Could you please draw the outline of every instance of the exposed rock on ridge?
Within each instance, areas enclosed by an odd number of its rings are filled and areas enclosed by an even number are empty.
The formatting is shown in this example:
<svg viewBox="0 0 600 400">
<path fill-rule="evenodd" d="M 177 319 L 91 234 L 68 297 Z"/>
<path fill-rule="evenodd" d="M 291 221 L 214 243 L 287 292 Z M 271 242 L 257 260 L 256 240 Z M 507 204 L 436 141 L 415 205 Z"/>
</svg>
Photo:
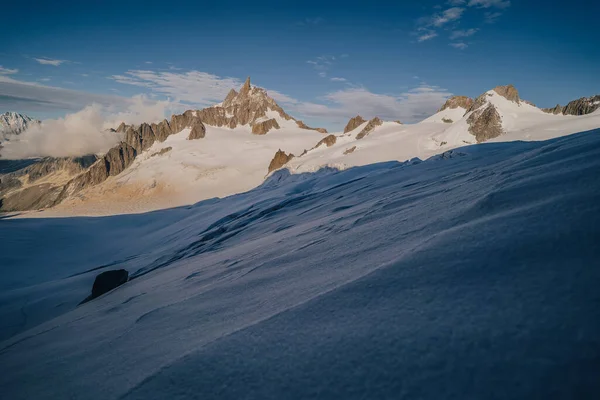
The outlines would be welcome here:
<svg viewBox="0 0 600 400">
<path fill-rule="evenodd" d="M 366 122 L 366 120 L 364 120 L 362 116 L 358 115 L 355 117 L 351 118 L 347 124 L 344 129 L 344 133 L 347 133 L 355 129 L 362 124 Z"/>
<path fill-rule="evenodd" d="M 280 168 L 290 161 L 290 160 L 294 158 L 294 157 L 293 153 L 287 154 L 283 151 L 279 149 L 271 161 L 268 167 L 268 173 L 272 173 L 271 172 Z"/>
<path fill-rule="evenodd" d="M 596 95 L 591 97 L 584 97 L 570 102 L 564 107 L 558 104 L 552 108 L 543 108 L 542 111 L 553 114 L 573 115 L 578 116 L 589 114 L 596 111 L 600 108 L 600 95 Z"/>
<path fill-rule="evenodd" d="M 469 132 L 474 135 L 478 143 L 500 136 L 504 133 L 501 122 L 501 118 L 497 110 L 491 103 L 475 111 L 468 117 L 467 121 L 469 125 Z"/>
<path fill-rule="evenodd" d="M 498 86 L 493 89 L 496 93 L 510 101 L 516 102 L 518 105 L 520 102 L 519 94 L 516 88 L 511 84 L 508 85 L 502 86 Z"/>
<path fill-rule="evenodd" d="M 440 112 L 446 109 L 455 109 L 461 107 L 466 110 L 470 108 L 473 103 L 473 99 L 469 97 L 465 96 L 451 96 L 437 112 Z"/>
<path fill-rule="evenodd" d="M 376 117 L 372 119 L 371 119 L 365 127 L 357 134 L 356 139 L 361 139 L 365 137 L 371 133 L 376 127 L 381 125 L 384 123 L 383 122 L 380 118 Z"/>
<path fill-rule="evenodd" d="M 256 122 L 252 127 L 252 132 L 253 134 L 262 135 L 266 134 L 271 129 L 280 129 L 280 127 L 276 120 L 273 118 L 268 120 L 260 122 Z"/>
</svg>

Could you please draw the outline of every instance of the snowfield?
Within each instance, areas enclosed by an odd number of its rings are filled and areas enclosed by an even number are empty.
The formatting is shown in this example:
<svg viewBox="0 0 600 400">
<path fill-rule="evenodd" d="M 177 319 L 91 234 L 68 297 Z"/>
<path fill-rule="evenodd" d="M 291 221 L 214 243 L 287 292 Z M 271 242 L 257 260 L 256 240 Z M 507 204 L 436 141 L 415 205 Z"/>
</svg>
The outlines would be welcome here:
<svg viewBox="0 0 600 400">
<path fill-rule="evenodd" d="M 537 131 L 521 131 L 540 141 L 487 143 L 451 149 L 421 147 L 425 161 L 369 163 L 369 153 L 390 146 L 385 131 L 399 128 L 384 124 L 359 143 L 374 150 L 350 153 L 343 171 L 320 167 L 318 156 L 344 148 L 346 143 L 310 152 L 304 162 L 274 173 L 260 186 L 244 193 L 182 207 L 136 215 L 0 220 L 0 393 L 6 399 L 307 399 L 471 399 L 600 398 L 600 133 L 600 129 L 543 141 L 543 137 L 569 118 L 551 116 L 555 121 Z M 79 306 L 99 272 L 125 267 L 134 279 L 104 296 Z"/>
</svg>

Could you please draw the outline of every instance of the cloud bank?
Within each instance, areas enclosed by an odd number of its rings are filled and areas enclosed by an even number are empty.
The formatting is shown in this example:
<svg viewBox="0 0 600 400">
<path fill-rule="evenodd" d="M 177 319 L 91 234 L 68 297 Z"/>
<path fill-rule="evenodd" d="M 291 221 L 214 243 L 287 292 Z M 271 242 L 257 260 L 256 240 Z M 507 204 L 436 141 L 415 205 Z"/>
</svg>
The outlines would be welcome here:
<svg viewBox="0 0 600 400">
<path fill-rule="evenodd" d="M 157 122 L 173 111 L 173 104 L 167 101 L 153 101 L 142 95 L 138 95 L 128 100 L 128 106 L 124 108 L 106 106 L 96 103 L 92 104 L 77 112 L 68 114 L 63 118 L 44 120 L 41 125 L 30 128 L 11 141 L 3 143 L 4 148 L 0 149 L 0 155 L 6 159 L 18 159 L 34 157 L 68 157 L 89 154 L 104 153 L 122 139 L 121 135 L 109 130 L 122 122 L 133 124 L 138 124 L 142 122 Z"/>
</svg>

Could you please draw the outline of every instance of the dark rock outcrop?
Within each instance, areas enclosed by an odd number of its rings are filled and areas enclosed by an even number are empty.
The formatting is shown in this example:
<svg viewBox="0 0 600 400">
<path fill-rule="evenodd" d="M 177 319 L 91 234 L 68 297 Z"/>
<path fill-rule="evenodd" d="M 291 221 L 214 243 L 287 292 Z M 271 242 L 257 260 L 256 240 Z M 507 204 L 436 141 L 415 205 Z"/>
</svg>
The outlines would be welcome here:
<svg viewBox="0 0 600 400">
<path fill-rule="evenodd" d="M 478 143 L 500 136 L 504 133 L 502 127 L 501 118 L 497 110 L 492 104 L 488 104 L 488 106 L 475 111 L 468 117 L 467 122 L 469 125 L 469 132 L 474 135 Z"/>
<path fill-rule="evenodd" d="M 555 107 L 549 108 L 542 108 L 541 110 L 547 113 L 553 114 L 555 115 L 562 114 L 564 108 L 560 105 L 558 103 Z"/>
<path fill-rule="evenodd" d="M 307 126 L 304 122 L 300 120 L 296 120 L 296 122 L 299 128 L 310 130 L 314 130 L 325 134 L 329 132 L 324 128 L 314 128 Z"/>
<path fill-rule="evenodd" d="M 85 173 L 81 174 L 67 183 L 64 187 L 55 204 L 57 204 L 69 196 L 89 187 L 97 185 L 103 182 L 111 176 L 115 176 L 119 174 L 132 164 L 138 153 L 134 148 L 125 142 L 121 142 L 120 144 L 112 148 L 99 160 L 90 167 Z"/>
<path fill-rule="evenodd" d="M 356 150 L 356 146 L 353 146 L 349 148 L 344 151 L 344 155 L 350 154 L 354 152 Z"/>
<path fill-rule="evenodd" d="M 371 119 L 367 124 L 356 137 L 356 139 L 361 139 L 365 137 L 371 133 L 376 127 L 381 125 L 384 123 L 383 122 L 380 118 L 376 117 L 372 119 Z"/>
<path fill-rule="evenodd" d="M 344 133 L 347 133 L 355 129 L 362 124 L 366 122 L 360 115 L 356 115 L 358 116 L 351 118 L 347 124 L 344 129 Z"/>
<path fill-rule="evenodd" d="M 49 175 L 56 172 L 63 171 L 70 175 L 75 175 L 81 173 L 92 165 L 99 158 L 95 155 L 88 155 L 80 157 L 63 157 L 59 158 L 47 157 L 42 159 L 38 162 L 20 171 L 24 175 L 28 175 L 28 182 L 32 183 Z"/>
<path fill-rule="evenodd" d="M 252 127 L 252 133 L 258 135 L 263 135 L 269 132 L 269 130 L 274 129 L 280 129 L 280 127 L 276 119 L 273 118 L 268 120 L 260 122 L 255 122 L 253 126 Z"/>
<path fill-rule="evenodd" d="M 324 144 L 328 147 L 329 147 L 333 146 L 336 142 L 337 139 L 335 135 L 331 134 L 330 134 L 318 142 L 314 148 L 318 148 L 320 145 Z"/>
<path fill-rule="evenodd" d="M 455 109 L 461 107 L 467 110 L 471 107 L 473 103 L 473 99 L 469 97 L 465 96 L 451 96 L 437 112 L 440 112 L 446 109 Z"/>
<path fill-rule="evenodd" d="M 117 270 L 112 270 L 103 272 L 96 276 L 92 289 L 92 291 L 90 295 L 79 304 L 82 304 L 98 297 L 122 285 L 128 281 L 129 275 L 128 271 L 124 269 Z"/>
<path fill-rule="evenodd" d="M 204 138 L 206 133 L 206 129 L 204 125 L 201 121 L 197 120 L 199 121 L 195 121 L 188 136 L 187 140 L 192 140 Z"/>
<path fill-rule="evenodd" d="M 553 114 L 573 115 L 578 116 L 589 114 L 594 112 L 600 108 L 600 95 L 596 95 L 591 97 L 583 97 L 579 99 L 569 102 L 566 106 L 563 107 L 557 104 L 554 108 L 543 108 L 542 111 Z"/>
<path fill-rule="evenodd" d="M 164 120 L 157 124 L 153 124 L 151 125 L 156 139 L 160 142 L 163 142 L 173 133 L 170 126 L 169 122 L 165 119 Z"/>
<path fill-rule="evenodd" d="M 61 193 L 62 187 L 58 186 L 54 186 L 48 183 L 46 183 L 28 187 L 8 194 L 0 199 L 0 211 L 6 212 L 39 209 L 51 207 L 57 203 Z"/>
<path fill-rule="evenodd" d="M 511 84 L 503 86 L 498 86 L 493 89 L 496 93 L 510 101 L 516 102 L 519 105 L 520 101 L 518 90 Z"/>
<path fill-rule="evenodd" d="M 283 150 L 279 149 L 271 161 L 268 167 L 268 173 L 272 173 L 271 172 L 280 168 L 290 161 L 290 160 L 294 158 L 294 154 L 286 154 Z"/>
</svg>

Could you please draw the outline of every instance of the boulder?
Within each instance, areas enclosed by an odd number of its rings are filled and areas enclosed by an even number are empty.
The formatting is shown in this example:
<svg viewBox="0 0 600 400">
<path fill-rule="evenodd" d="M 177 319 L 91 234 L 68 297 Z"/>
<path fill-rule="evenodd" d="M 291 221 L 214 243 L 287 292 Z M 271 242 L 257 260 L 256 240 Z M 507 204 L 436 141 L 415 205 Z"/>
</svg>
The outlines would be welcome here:
<svg viewBox="0 0 600 400">
<path fill-rule="evenodd" d="M 129 277 L 128 271 L 124 269 L 120 269 L 118 270 L 112 270 L 103 272 L 96 276 L 92 289 L 90 296 L 83 300 L 82 303 L 89 301 L 98 297 L 106 293 L 127 282 Z"/>
</svg>

